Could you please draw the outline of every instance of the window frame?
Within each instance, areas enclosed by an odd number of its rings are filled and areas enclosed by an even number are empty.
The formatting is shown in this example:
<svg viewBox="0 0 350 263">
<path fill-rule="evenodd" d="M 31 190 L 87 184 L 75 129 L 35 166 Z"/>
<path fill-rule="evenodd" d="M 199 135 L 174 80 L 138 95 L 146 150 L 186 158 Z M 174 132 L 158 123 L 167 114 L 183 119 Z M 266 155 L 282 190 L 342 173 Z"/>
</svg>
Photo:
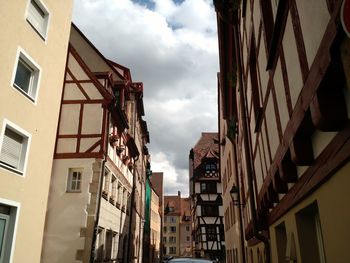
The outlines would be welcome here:
<svg viewBox="0 0 350 263">
<path fill-rule="evenodd" d="M 82 191 L 82 182 L 83 168 L 69 168 L 68 170 L 67 183 L 66 188 L 66 192 L 71 193 L 81 193 Z M 79 189 L 72 189 L 73 175 L 74 171 L 75 172 L 81 173 L 80 174 L 79 180 L 76 180 L 76 182 L 79 182 Z"/>
<path fill-rule="evenodd" d="M 25 150 L 21 153 L 20 162 L 22 162 L 21 169 L 17 169 L 12 167 L 6 163 L 0 162 L 0 168 L 8 171 L 11 172 L 16 175 L 24 178 L 26 176 L 26 172 L 28 161 L 29 151 L 31 143 L 31 134 L 26 131 L 17 125 L 6 119 L 4 119 L 0 135 L 0 155 L 1 157 L 2 146 L 6 128 L 8 127 L 14 132 L 21 136 L 25 139 Z"/>
<path fill-rule="evenodd" d="M 25 19 L 27 22 L 34 30 L 34 31 L 44 40 L 45 44 L 48 38 L 48 31 L 51 19 L 51 15 L 49 10 L 45 4 L 40 0 L 28 0 L 27 6 L 25 14 Z M 42 31 L 36 27 L 33 20 L 32 22 L 29 16 L 32 3 L 33 1 L 36 5 L 44 15 L 44 23 L 43 27 L 44 27 Z"/>
<path fill-rule="evenodd" d="M 17 202 L 11 200 L 0 198 L 0 205 L 10 206 L 9 224 L 10 224 L 7 230 L 7 236 L 10 230 L 12 232 L 12 236 L 9 241 L 7 239 L 6 247 L 10 247 L 10 252 L 5 253 L 1 255 L 5 255 L 5 258 L 1 259 L 0 260 L 1 263 L 4 262 L 12 262 L 13 260 L 14 249 L 17 233 L 17 229 L 20 212 L 21 204 Z M 9 261 L 4 261 L 4 259 L 8 260 Z M 9 239 L 8 237 L 4 237 L 8 239 Z"/>
<path fill-rule="evenodd" d="M 42 70 L 38 63 L 22 48 L 18 46 L 14 67 L 12 79 L 11 81 L 11 85 L 14 89 L 18 91 L 36 105 L 37 103 L 38 96 L 40 87 L 41 75 Z M 26 64 L 27 65 L 23 65 L 31 70 L 30 83 L 28 88 L 28 92 L 27 92 L 20 87 L 20 86 L 15 83 L 17 72 L 18 66 L 20 61 L 20 59 L 22 64 Z"/>
</svg>

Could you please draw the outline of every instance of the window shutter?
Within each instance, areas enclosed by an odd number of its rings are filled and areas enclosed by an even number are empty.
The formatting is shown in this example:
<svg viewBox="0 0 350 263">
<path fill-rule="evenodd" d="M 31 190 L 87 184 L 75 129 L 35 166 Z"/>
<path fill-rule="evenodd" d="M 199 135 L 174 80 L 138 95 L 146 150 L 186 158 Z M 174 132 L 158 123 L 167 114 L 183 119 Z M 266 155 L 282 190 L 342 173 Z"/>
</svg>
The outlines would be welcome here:
<svg viewBox="0 0 350 263">
<path fill-rule="evenodd" d="M 45 34 L 44 29 L 45 31 L 45 14 L 35 1 L 31 0 L 28 15 L 28 19 L 35 29 L 37 29 L 39 33 L 43 35 Z"/>
<path fill-rule="evenodd" d="M 7 128 L 6 128 L 3 140 L 1 152 L 0 157 L 0 161 L 16 169 L 19 169 L 22 150 L 23 142 L 23 138 L 19 135 L 11 130 Z"/>
</svg>

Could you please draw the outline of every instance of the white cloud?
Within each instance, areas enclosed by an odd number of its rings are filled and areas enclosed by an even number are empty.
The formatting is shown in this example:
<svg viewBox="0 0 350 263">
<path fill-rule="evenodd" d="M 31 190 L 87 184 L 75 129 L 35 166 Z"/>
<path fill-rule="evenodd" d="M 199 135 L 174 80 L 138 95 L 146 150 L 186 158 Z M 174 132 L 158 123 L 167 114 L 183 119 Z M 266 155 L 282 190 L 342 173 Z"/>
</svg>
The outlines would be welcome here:
<svg viewBox="0 0 350 263">
<path fill-rule="evenodd" d="M 218 52 L 216 30 L 216 19 L 211 0 L 186 0 L 177 5 L 171 0 L 152 0 L 154 4 L 154 10 L 149 10 L 145 6 L 135 3 L 130 0 L 75 0 L 75 6 L 73 16 L 73 21 L 105 56 L 125 66 L 130 68 L 133 80 L 144 82 L 145 119 L 148 123 L 151 138 L 150 149 L 152 156 L 152 171 L 164 171 L 165 181 L 165 194 L 176 194 L 178 189 L 183 193 L 188 193 L 188 186 L 184 183 L 188 182 L 188 156 L 190 148 L 197 142 L 202 131 L 217 131 L 217 100 L 216 96 L 217 88 L 216 74 L 218 70 Z M 169 184 L 180 188 L 168 187 Z"/>
</svg>

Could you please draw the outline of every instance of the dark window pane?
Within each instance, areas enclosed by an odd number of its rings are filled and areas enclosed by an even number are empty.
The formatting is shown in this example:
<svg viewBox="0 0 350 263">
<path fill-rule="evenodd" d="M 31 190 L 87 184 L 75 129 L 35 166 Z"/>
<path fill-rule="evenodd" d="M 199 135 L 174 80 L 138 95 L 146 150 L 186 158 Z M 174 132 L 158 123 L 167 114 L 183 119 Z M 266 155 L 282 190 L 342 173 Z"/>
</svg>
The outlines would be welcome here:
<svg viewBox="0 0 350 263">
<path fill-rule="evenodd" d="M 16 73 L 15 80 L 15 84 L 25 92 L 28 93 L 29 91 L 31 75 L 32 75 L 32 70 L 21 60 L 19 60 Z"/>
</svg>

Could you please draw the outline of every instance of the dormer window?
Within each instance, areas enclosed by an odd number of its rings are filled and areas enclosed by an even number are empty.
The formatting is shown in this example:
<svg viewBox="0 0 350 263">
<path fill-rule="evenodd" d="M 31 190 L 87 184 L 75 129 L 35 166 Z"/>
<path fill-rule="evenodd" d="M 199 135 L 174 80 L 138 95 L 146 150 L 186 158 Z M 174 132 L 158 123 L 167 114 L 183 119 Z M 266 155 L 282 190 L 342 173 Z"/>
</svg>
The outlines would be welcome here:
<svg viewBox="0 0 350 263">
<path fill-rule="evenodd" d="M 216 171 L 217 169 L 217 167 L 215 163 L 208 163 L 206 164 L 205 165 L 205 171 Z"/>
</svg>

